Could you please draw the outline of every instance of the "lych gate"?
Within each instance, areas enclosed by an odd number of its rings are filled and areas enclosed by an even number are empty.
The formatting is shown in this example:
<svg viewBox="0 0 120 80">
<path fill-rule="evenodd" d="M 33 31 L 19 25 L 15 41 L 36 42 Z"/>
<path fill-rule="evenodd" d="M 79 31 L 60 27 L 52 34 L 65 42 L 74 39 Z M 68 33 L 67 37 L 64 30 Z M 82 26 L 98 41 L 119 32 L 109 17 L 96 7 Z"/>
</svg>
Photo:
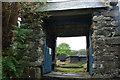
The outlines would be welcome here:
<svg viewBox="0 0 120 80">
<path fill-rule="evenodd" d="M 44 58 L 43 73 L 47 73 L 52 71 L 53 69 L 54 71 L 54 67 L 55 53 L 56 41 L 57 37 L 67 37 L 82 36 L 86 36 L 87 44 L 87 59 L 88 57 L 87 66 L 87 73 L 88 71 L 91 76 L 93 74 L 92 69 L 93 64 L 92 49 L 92 25 L 92 17 L 94 12 L 104 8 L 106 7 L 102 4 L 97 2 L 93 3 L 84 2 L 74 1 L 72 2 L 62 2 L 48 3 L 47 6 L 49 6 L 45 8 L 44 12 L 46 12 L 52 16 L 48 17 L 50 18 L 44 19 L 44 29 L 46 33 L 46 38 L 44 42 Z"/>
<path fill-rule="evenodd" d="M 4 49 L 3 51 L 5 62 L 9 58 L 11 63 L 12 60 L 13 62 L 13 68 L 15 68 L 15 70 L 10 67 L 10 70 L 6 72 L 8 72 L 12 69 L 12 72 L 20 72 L 19 76 L 18 74 L 14 75 L 13 73 L 7 74 L 5 73 L 7 76 L 2 75 L 7 78 L 8 77 L 13 78 L 17 77 L 36 79 L 51 80 L 66 80 L 64 79 L 77 80 L 83 78 L 86 80 L 93 80 L 93 78 L 98 79 L 104 78 L 108 80 L 120 80 L 120 64 L 119 66 L 120 60 L 120 0 L 68 0 L 61 2 L 50 2 L 44 3 L 38 2 L 38 4 L 34 3 L 30 4 L 25 4 L 25 5 L 22 10 L 19 7 L 19 3 L 12 4 L 18 7 L 14 10 L 14 7 L 7 6 L 5 6 L 9 4 L 7 3 L 2 3 L 3 9 L 3 13 L 6 13 L 5 15 L 1 16 L 4 20 L 3 24 L 6 23 L 6 19 L 8 23 L 16 23 L 16 22 L 18 15 L 18 10 L 20 9 L 20 15 L 22 19 L 22 23 L 25 24 L 21 26 L 21 29 L 26 29 L 28 30 L 22 31 L 25 33 L 20 35 L 27 35 L 20 38 L 25 40 L 24 41 L 24 42 L 13 40 L 11 41 L 12 37 L 16 37 L 17 35 L 13 34 L 11 35 L 11 31 L 12 27 L 8 26 L 8 27 L 3 26 L 3 40 L 5 40 L 3 44 Z M 82 36 L 86 37 L 86 41 L 87 61 L 87 69 L 86 67 L 86 63 L 85 61 L 85 66 L 84 68 L 82 64 L 82 70 L 81 67 L 81 63 L 79 58 L 77 58 L 76 62 L 80 63 L 79 67 L 75 70 L 76 67 L 70 65 L 70 67 L 68 66 L 71 59 L 71 56 L 67 57 L 66 60 L 67 66 L 66 64 L 61 66 L 57 63 L 59 62 L 58 57 L 55 56 L 56 40 L 59 37 L 79 37 L 77 36 Z M 10 50 L 4 47 L 8 47 L 11 43 L 15 44 L 13 48 L 11 45 L 12 50 L 17 50 L 19 56 L 14 57 L 19 61 L 20 59 L 20 64 L 16 64 L 11 56 L 13 57 L 15 56 L 10 53 L 15 53 Z M 72 69 L 76 72 L 64 73 L 69 71 L 68 70 L 64 72 L 57 72 L 59 67 L 59 69 L 67 68 L 69 67 L 72 71 Z M 10 38 L 7 41 L 8 45 L 4 44 L 6 40 L 6 38 Z M 7 14 L 6 12 L 10 12 L 8 11 L 14 11 L 8 15 Z M 76 56 L 72 56 L 72 60 L 76 58 Z M 16 28 L 14 32 L 14 29 L 12 32 L 16 34 Z M 13 15 L 16 10 L 17 15 Z M 23 46 L 19 45 L 19 43 L 21 44 L 25 43 Z M 25 63 L 22 66 L 21 61 Z M 26 14 L 22 14 L 25 10 Z M 34 8 L 39 7 L 40 8 L 36 9 Z M 31 12 L 31 10 L 35 9 L 35 10 Z M 56 67 L 55 64 L 55 60 L 56 62 Z M 14 65 L 18 65 L 19 66 L 14 66 Z M 12 6 L 10 2 L 9 5 L 11 5 Z M 9 8 L 10 7 L 10 10 L 8 10 Z M 18 30 L 17 33 L 19 32 Z M 77 46 L 80 44 L 76 45 Z M 86 59 L 86 54 L 85 57 Z M 19 67 L 21 66 L 22 68 Z M 23 68 L 22 72 L 21 71 Z"/>
</svg>

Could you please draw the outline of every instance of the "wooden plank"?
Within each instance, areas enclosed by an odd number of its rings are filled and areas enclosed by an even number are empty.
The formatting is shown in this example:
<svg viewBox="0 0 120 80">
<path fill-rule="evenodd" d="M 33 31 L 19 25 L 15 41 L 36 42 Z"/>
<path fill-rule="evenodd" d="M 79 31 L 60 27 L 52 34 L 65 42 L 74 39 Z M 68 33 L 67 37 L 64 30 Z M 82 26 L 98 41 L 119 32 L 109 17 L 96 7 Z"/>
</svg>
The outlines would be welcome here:
<svg viewBox="0 0 120 80">
<path fill-rule="evenodd" d="M 101 9 L 104 9 L 102 8 L 97 8 L 99 9 L 95 8 L 97 9 L 82 9 L 78 10 L 80 9 L 76 10 L 67 10 L 63 11 L 65 10 L 61 11 L 55 11 L 51 12 L 53 11 L 49 12 L 45 12 L 48 14 L 52 16 L 64 16 L 73 15 L 77 15 L 88 14 L 92 14 L 92 13 Z"/>
<path fill-rule="evenodd" d="M 93 63 L 92 50 L 92 34 L 90 29 L 89 36 L 89 55 L 88 53 L 89 57 L 88 59 L 89 63 L 89 74 L 92 75 L 93 73 L 92 69 Z"/>
<path fill-rule="evenodd" d="M 43 69 L 43 73 L 47 73 L 52 71 L 52 55 L 49 54 L 49 48 L 47 46 L 46 40 L 48 39 L 45 39 L 44 44 L 44 62 Z"/>
</svg>

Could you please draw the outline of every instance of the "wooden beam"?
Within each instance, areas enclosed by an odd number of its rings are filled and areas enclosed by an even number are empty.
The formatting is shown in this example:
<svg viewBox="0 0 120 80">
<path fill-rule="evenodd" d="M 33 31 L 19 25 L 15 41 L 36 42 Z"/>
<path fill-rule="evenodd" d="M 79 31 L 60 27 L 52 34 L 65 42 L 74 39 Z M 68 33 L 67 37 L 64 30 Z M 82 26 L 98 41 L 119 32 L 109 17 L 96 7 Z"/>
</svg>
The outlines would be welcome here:
<svg viewBox="0 0 120 80">
<path fill-rule="evenodd" d="M 50 15 L 51 16 L 64 16 L 75 15 L 79 15 L 88 14 L 92 14 L 92 13 L 101 9 L 103 8 L 97 8 L 99 9 L 96 8 L 94 9 L 83 9 L 73 10 L 69 10 L 57 11 L 45 12 L 46 13 Z"/>
</svg>

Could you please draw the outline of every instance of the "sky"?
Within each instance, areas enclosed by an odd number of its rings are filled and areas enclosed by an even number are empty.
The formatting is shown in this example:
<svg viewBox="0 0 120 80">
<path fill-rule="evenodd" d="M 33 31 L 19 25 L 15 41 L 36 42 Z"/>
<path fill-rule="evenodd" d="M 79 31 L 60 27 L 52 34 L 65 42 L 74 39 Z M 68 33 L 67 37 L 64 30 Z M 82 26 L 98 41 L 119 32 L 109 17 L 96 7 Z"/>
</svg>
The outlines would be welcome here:
<svg viewBox="0 0 120 80">
<path fill-rule="evenodd" d="M 86 49 L 86 37 L 84 36 L 80 36 L 82 37 L 58 37 L 57 40 L 57 46 L 62 43 L 64 42 L 70 45 L 71 49 L 71 50 L 75 50 Z"/>
</svg>

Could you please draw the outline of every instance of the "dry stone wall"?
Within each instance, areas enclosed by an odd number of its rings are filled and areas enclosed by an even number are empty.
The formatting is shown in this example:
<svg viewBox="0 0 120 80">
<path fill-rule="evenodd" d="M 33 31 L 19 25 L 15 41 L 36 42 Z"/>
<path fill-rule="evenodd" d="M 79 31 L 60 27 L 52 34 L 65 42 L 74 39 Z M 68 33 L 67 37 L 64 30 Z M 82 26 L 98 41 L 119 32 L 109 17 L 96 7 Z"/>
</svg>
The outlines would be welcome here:
<svg viewBox="0 0 120 80">
<path fill-rule="evenodd" d="M 41 19 L 42 18 L 38 17 L 39 15 L 37 16 L 32 14 L 31 17 L 32 18 L 34 18 L 31 20 L 35 20 L 34 21 L 30 23 L 29 24 L 27 27 L 29 31 L 28 35 L 28 39 L 26 41 L 26 50 L 23 52 L 22 59 L 23 60 L 27 63 L 27 68 L 25 74 L 25 76 L 23 77 L 28 78 L 41 78 L 41 70 L 42 72 L 41 68 L 43 64 L 44 54 L 44 47 L 45 31 L 44 32 L 43 27 L 40 21 Z M 23 23 L 27 23 L 31 21 L 27 21 L 26 18 L 23 18 Z"/>
<path fill-rule="evenodd" d="M 31 31 L 32 35 L 30 37 L 28 41 L 29 41 L 27 45 L 26 44 L 27 50 L 24 54 L 23 56 L 23 60 L 27 61 L 29 65 L 29 68 L 27 72 L 27 76 L 25 77 L 34 78 L 40 78 L 41 76 L 41 67 L 43 64 L 43 56 L 44 58 L 43 54 L 44 56 L 43 52 L 44 40 L 44 35 L 45 35 L 41 25 L 39 25 L 31 29 Z"/>
<path fill-rule="evenodd" d="M 118 23 L 119 16 L 118 13 L 118 7 L 115 5 L 110 6 L 110 4 L 107 9 L 98 11 L 99 12 L 94 12 L 93 17 L 93 24 L 94 24 L 92 37 L 93 55 L 94 60 L 93 65 L 93 78 L 108 78 L 112 77 L 112 78 L 116 77 L 120 77 L 120 64 L 119 66 L 120 58 L 120 27 Z M 40 78 L 41 70 L 40 66 L 43 64 L 43 49 L 44 43 L 45 31 L 44 33 L 43 28 L 38 22 L 37 25 L 33 27 L 29 28 L 31 29 L 31 32 L 30 33 L 32 34 L 28 40 L 28 44 L 26 44 L 27 50 L 23 55 L 23 60 L 27 61 L 29 63 L 29 67 L 28 72 L 26 69 L 27 75 L 26 73 L 26 78 Z"/>
<path fill-rule="evenodd" d="M 109 7 L 107 9 L 98 11 L 93 14 L 93 24 L 94 24 L 92 37 L 93 47 L 93 56 L 94 60 L 93 65 L 93 73 L 94 73 L 93 77 L 96 78 L 111 78 L 120 77 L 120 64 L 119 66 L 120 58 L 120 27 L 118 22 L 119 20 L 119 12 L 118 14 L 119 8 L 115 5 L 117 5 L 117 2 L 113 2 L 115 3 L 110 3 Z"/>
</svg>

